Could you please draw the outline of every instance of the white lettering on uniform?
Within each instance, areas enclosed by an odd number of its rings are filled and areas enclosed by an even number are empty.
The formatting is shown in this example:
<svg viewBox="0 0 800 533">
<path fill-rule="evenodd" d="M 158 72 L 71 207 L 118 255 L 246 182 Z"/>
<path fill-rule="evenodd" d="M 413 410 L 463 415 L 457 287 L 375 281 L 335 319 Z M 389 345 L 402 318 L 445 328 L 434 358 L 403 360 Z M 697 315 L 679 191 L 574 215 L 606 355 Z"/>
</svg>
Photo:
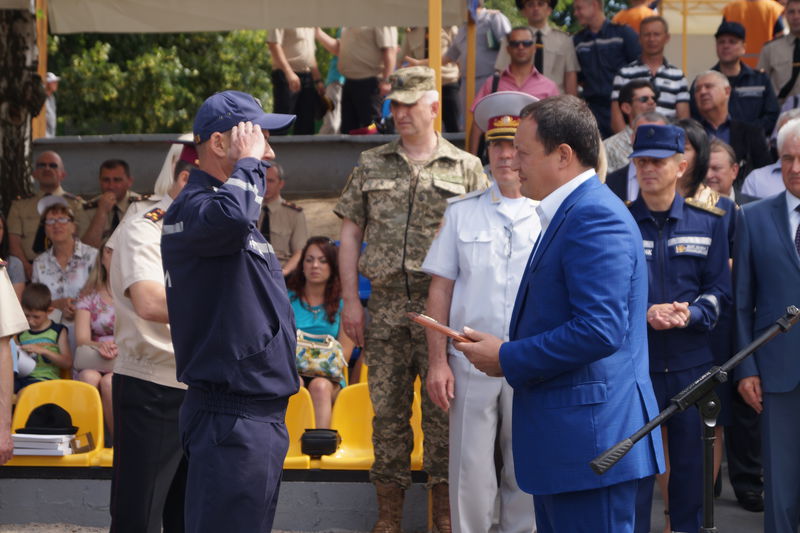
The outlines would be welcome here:
<svg viewBox="0 0 800 533">
<path fill-rule="evenodd" d="M 172 286 L 171 279 L 170 275 L 168 271 L 165 271 L 164 281 L 165 283 L 165 287 L 167 287 L 171 288 Z"/>
<path fill-rule="evenodd" d="M 248 246 L 255 251 L 259 253 L 262 257 L 266 254 L 274 253 L 273 247 L 268 243 L 264 243 L 258 242 L 251 238 L 248 243 Z"/>
</svg>

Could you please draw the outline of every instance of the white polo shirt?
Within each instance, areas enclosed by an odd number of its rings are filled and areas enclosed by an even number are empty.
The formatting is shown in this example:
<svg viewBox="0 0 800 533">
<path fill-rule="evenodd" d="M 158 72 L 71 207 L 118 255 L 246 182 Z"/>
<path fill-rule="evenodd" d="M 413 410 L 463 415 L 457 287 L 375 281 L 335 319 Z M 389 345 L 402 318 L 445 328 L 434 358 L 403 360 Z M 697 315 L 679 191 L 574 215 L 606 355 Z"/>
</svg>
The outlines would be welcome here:
<svg viewBox="0 0 800 533">
<path fill-rule="evenodd" d="M 449 326 L 460 331 L 465 325 L 478 330 L 490 333 L 505 340 L 509 340 L 509 325 L 518 289 L 530 253 L 540 231 L 540 224 L 535 212 L 537 202 L 524 198 L 511 200 L 502 196 L 494 183 L 490 188 L 451 199 L 444 216 L 442 227 L 433 242 L 422 266 L 423 271 L 455 281 L 451 304 Z M 462 357 L 464 356 L 449 344 L 449 353 Z"/>
</svg>

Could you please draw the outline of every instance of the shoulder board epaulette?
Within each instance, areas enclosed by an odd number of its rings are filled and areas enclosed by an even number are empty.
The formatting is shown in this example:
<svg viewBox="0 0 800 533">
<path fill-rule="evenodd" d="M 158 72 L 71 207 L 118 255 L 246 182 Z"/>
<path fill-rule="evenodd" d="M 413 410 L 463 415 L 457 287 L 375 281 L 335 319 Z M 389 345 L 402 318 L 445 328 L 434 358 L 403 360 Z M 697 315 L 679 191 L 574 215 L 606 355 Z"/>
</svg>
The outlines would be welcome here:
<svg viewBox="0 0 800 533">
<path fill-rule="evenodd" d="M 148 219 L 154 222 L 158 222 L 164 217 L 165 213 L 164 209 L 158 208 L 154 208 L 144 213 L 143 217 Z"/>
<path fill-rule="evenodd" d="M 684 200 L 686 204 L 694 208 L 702 210 L 713 214 L 719 216 L 724 216 L 726 212 L 725 210 L 720 208 L 702 203 L 693 198 L 688 198 Z"/>
<path fill-rule="evenodd" d="M 153 195 L 150 194 L 141 194 L 143 195 L 132 196 L 129 200 L 130 203 L 137 202 L 147 200 Z"/>
<path fill-rule="evenodd" d="M 448 198 L 447 201 L 448 204 L 452 204 L 457 203 L 464 200 L 477 197 L 484 193 L 487 189 L 480 189 L 456 196 Z"/>
<path fill-rule="evenodd" d="M 71 193 L 65 191 L 62 196 L 66 199 L 70 200 L 74 200 L 82 203 L 86 203 L 84 199 L 78 195 Z"/>
<path fill-rule="evenodd" d="M 282 200 L 282 205 L 288 208 L 296 211 L 301 212 L 303 211 L 303 208 L 291 202 L 285 201 L 287 200 Z"/>
</svg>

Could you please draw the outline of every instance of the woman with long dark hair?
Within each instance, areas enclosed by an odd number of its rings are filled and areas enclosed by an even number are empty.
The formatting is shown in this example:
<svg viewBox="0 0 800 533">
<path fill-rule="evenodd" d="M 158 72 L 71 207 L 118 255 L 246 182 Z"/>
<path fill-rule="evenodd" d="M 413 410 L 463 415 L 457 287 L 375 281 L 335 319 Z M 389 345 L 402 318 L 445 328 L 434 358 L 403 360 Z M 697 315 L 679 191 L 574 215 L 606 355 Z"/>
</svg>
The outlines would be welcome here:
<svg viewBox="0 0 800 533">
<path fill-rule="evenodd" d="M 349 360 L 353 345 L 352 341 L 345 335 L 340 322 L 343 303 L 341 297 L 341 286 L 338 274 L 337 248 L 329 238 L 317 236 L 308 240 L 301 253 L 301 263 L 290 275 L 287 280 L 290 301 L 294 311 L 297 329 L 313 335 L 330 335 L 340 342 L 344 350 L 345 359 Z M 339 391 L 346 384 L 342 381 L 337 383 L 327 378 L 301 376 L 310 393 L 315 407 L 316 423 L 317 428 L 327 428 L 330 424 L 332 406 Z"/>
<path fill-rule="evenodd" d="M 677 187 L 678 193 L 685 198 L 694 197 L 700 190 L 705 188 L 703 182 L 708 171 L 710 155 L 710 140 L 705 130 L 699 122 L 691 118 L 679 119 L 675 124 L 684 130 L 686 135 L 685 152 L 685 157 L 687 161 L 687 168 L 683 175 L 678 181 Z"/>
</svg>

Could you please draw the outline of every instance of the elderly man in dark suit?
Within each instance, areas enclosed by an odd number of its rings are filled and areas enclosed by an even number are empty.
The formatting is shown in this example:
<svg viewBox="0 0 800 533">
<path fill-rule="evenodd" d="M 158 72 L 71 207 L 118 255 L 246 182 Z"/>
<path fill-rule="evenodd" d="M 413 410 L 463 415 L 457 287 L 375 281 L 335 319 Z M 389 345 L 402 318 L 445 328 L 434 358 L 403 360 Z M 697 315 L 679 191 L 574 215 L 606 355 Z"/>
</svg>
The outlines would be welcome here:
<svg viewBox="0 0 800 533">
<path fill-rule="evenodd" d="M 741 220 L 737 227 L 737 245 L 734 262 L 737 338 L 739 348 L 743 348 L 770 326 L 784 313 L 786 306 L 800 303 L 800 118 L 790 121 L 778 134 L 778 147 L 786 192 L 743 206 Z M 764 530 L 773 533 L 794 533 L 798 530 L 800 510 L 800 424 L 795 423 L 800 406 L 800 328 L 796 328 L 777 337 L 737 368 L 738 390 L 746 402 L 756 411 L 761 413 L 765 494 Z"/>
</svg>

